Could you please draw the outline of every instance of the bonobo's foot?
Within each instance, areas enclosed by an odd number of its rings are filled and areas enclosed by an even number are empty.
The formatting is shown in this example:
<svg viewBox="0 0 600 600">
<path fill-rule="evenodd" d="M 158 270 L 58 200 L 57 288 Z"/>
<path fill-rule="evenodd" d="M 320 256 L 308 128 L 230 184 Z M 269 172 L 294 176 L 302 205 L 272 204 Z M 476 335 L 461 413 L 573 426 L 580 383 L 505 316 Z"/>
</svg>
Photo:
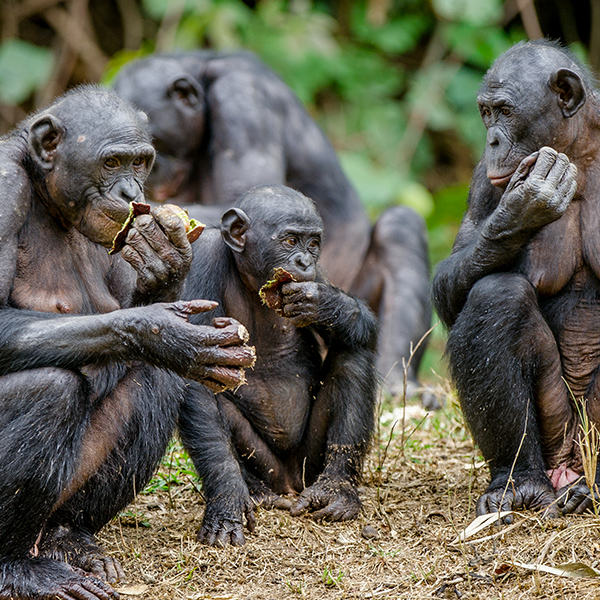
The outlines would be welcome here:
<svg viewBox="0 0 600 600">
<path fill-rule="evenodd" d="M 592 512 L 594 507 L 594 502 L 600 502 L 600 497 L 597 488 L 594 493 L 594 498 L 592 498 L 592 494 L 585 482 L 585 478 L 582 477 L 574 483 L 563 487 L 556 492 L 558 499 L 557 504 L 563 514 L 582 514 L 586 512 Z"/>
<path fill-rule="evenodd" d="M 246 473 L 246 481 L 252 501 L 255 505 L 269 510 L 275 508 L 285 510 L 289 510 L 294 503 L 290 500 L 279 495 L 274 492 L 262 481 Z"/>
<path fill-rule="evenodd" d="M 38 546 L 39 555 L 54 560 L 65 562 L 72 566 L 76 567 L 112 584 L 126 578 L 125 574 L 119 562 L 114 558 L 106 555 L 105 551 L 95 543 L 94 537 L 86 531 L 72 528 L 68 526 L 59 525 L 44 534 Z"/>
<path fill-rule="evenodd" d="M 559 513 L 556 501 L 556 495 L 550 480 L 545 472 L 537 472 L 532 470 L 525 473 L 514 472 L 510 480 L 507 472 L 495 478 L 486 491 L 478 500 L 476 510 L 477 515 L 489 514 L 501 511 L 508 511 L 522 509 L 529 509 L 544 512 L 543 516 L 549 518 L 557 517 Z M 512 523 L 512 517 L 508 516 L 503 519 L 506 524 Z"/>
<path fill-rule="evenodd" d="M 350 481 L 343 479 L 333 479 L 322 474 L 314 484 L 304 490 L 290 512 L 292 516 L 296 516 L 307 510 L 312 512 L 311 517 L 317 520 L 344 521 L 357 518 L 362 506 L 356 487 Z"/>
<path fill-rule="evenodd" d="M 62 562 L 46 558 L 40 558 L 36 557 L 0 563 L 0 600 L 112 600 L 118 600 L 119 596 L 113 589 L 104 582 L 80 570 Z"/>
<path fill-rule="evenodd" d="M 244 545 L 246 541 L 243 532 L 243 521 L 245 516 L 247 529 L 252 532 L 255 527 L 255 516 L 254 512 L 255 506 L 250 497 L 246 495 L 229 494 L 216 496 L 208 500 L 205 511 L 202 525 L 197 535 L 198 541 L 211 546 L 224 546 L 228 545 L 239 546 Z"/>
</svg>

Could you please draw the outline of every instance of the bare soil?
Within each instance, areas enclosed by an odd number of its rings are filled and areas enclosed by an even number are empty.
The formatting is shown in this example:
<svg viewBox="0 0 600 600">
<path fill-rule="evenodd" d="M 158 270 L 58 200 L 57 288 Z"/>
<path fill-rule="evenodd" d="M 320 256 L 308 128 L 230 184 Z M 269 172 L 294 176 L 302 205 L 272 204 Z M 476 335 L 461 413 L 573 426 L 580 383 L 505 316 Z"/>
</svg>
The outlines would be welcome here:
<svg viewBox="0 0 600 600">
<path fill-rule="evenodd" d="M 487 485 L 488 471 L 465 428 L 459 411 L 450 397 L 444 409 L 428 416 L 418 406 L 408 405 L 402 429 L 402 408 L 382 411 L 380 430 L 370 453 L 361 494 L 365 509 L 357 520 L 347 523 L 316 523 L 308 517 L 292 517 L 282 510 L 258 510 L 256 531 L 247 534 L 247 544 L 242 547 L 211 548 L 199 544 L 194 538 L 204 510 L 199 484 L 183 451 L 174 443 L 148 493 L 141 494 L 131 508 L 101 532 L 100 543 L 121 561 L 130 579 L 116 586 L 123 598 L 240 600 L 335 599 L 502 599 L 531 598 L 600 599 L 600 579 L 564 577 L 513 565 L 517 562 L 551 567 L 579 562 L 591 568 L 600 566 L 600 517 L 592 515 L 563 517 L 555 520 L 543 520 L 533 513 L 519 513 L 513 524 L 486 528 L 463 543 L 455 541 L 459 533 L 474 520 L 474 503 Z"/>
</svg>

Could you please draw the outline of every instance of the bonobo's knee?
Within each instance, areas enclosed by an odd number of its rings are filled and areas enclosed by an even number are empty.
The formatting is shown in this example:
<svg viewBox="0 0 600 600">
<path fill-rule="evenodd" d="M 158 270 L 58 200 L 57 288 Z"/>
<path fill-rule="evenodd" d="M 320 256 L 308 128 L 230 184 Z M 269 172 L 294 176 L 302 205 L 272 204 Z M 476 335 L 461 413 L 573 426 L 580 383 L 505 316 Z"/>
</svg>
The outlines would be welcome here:
<svg viewBox="0 0 600 600">
<path fill-rule="evenodd" d="M 487 276 L 481 279 L 474 285 L 469 294 L 466 307 L 467 311 L 483 312 L 489 314 L 491 310 L 497 309 L 502 310 L 504 314 L 515 315 L 537 303 L 535 290 L 532 284 L 522 275 L 509 273 L 500 273 Z"/>
<path fill-rule="evenodd" d="M 406 206 L 395 206 L 385 211 L 379 218 L 374 226 L 372 238 L 373 244 L 381 248 L 388 248 L 394 245 L 408 246 L 415 248 L 422 246 L 426 243 L 426 227 L 424 219 L 415 211 L 411 208 Z"/>
</svg>

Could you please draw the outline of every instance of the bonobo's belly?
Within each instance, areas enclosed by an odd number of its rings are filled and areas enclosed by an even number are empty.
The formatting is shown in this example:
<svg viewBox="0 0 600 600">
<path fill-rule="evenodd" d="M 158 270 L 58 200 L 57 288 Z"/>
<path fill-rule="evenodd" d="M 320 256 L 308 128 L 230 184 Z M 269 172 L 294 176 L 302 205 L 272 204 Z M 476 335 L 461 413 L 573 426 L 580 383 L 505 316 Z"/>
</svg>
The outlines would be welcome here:
<svg viewBox="0 0 600 600">
<path fill-rule="evenodd" d="M 275 354 L 262 355 L 257 351 L 258 358 L 255 368 L 246 372 L 248 385 L 242 386 L 234 396 L 234 402 L 264 440 L 274 449 L 284 452 L 297 448 L 301 443 L 313 403 L 313 374 L 319 370 L 313 363 L 298 360 L 298 353 L 295 349 L 289 353 L 282 351 Z M 314 360 L 321 360 L 317 354 Z"/>
</svg>

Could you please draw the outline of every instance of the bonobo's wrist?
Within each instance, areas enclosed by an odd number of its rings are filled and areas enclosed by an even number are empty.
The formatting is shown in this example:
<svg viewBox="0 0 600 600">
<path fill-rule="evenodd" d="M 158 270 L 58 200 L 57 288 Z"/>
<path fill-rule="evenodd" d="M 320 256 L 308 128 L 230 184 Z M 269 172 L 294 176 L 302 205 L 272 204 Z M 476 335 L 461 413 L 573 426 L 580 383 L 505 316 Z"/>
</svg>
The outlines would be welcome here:
<svg viewBox="0 0 600 600">
<path fill-rule="evenodd" d="M 325 459 L 325 466 L 323 475 L 333 479 L 346 480 L 356 485 L 362 480 L 362 470 L 366 445 L 350 445 L 328 444 L 326 448 Z"/>
</svg>

